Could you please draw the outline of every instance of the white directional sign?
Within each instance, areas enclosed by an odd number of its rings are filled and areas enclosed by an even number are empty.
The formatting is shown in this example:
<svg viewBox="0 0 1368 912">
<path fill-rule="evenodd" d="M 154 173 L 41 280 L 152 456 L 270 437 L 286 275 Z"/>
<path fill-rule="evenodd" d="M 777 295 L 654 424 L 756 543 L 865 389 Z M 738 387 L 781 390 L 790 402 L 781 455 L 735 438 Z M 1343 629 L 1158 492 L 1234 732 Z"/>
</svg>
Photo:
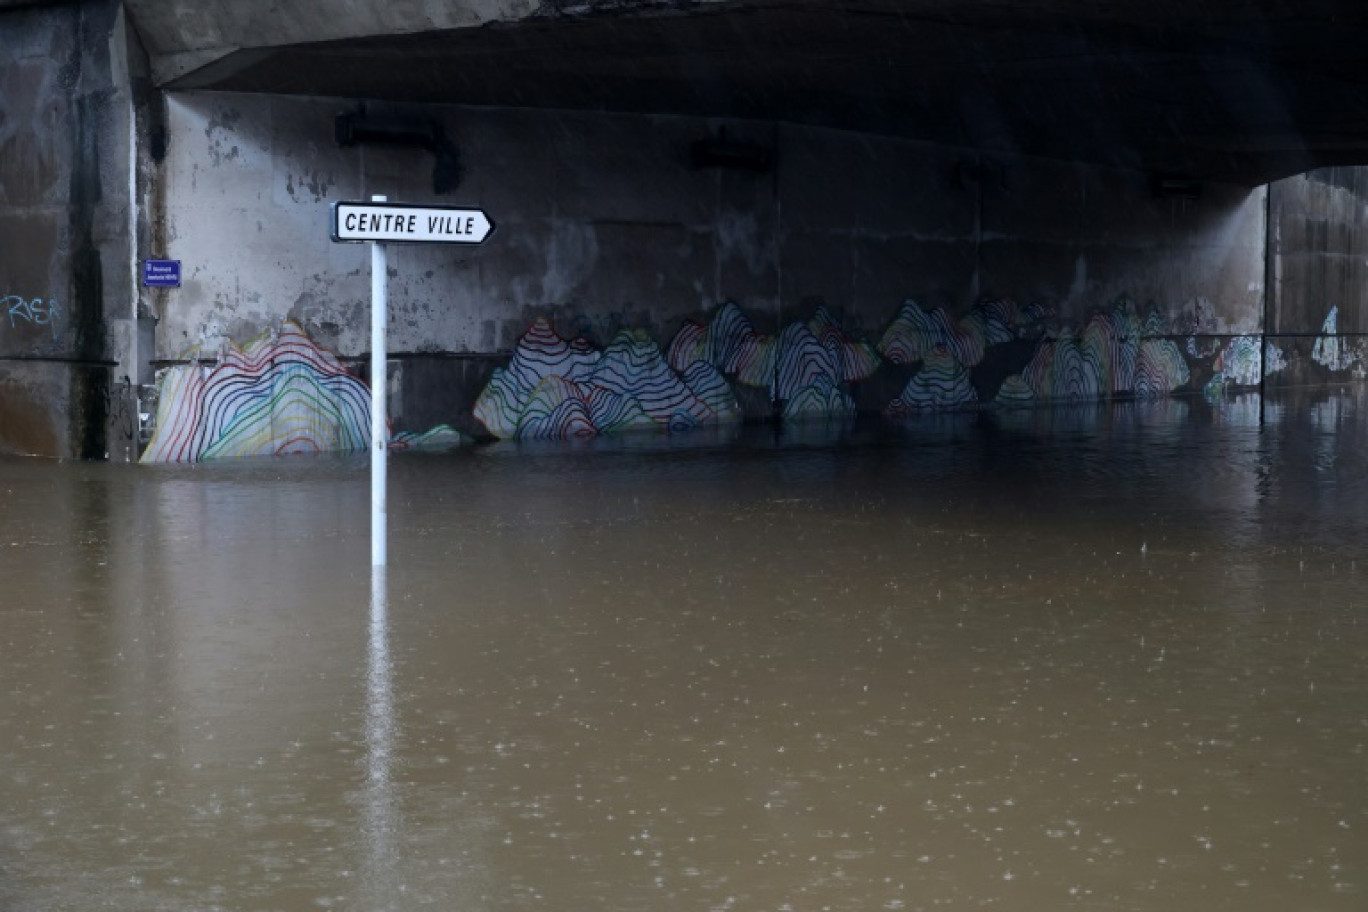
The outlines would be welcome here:
<svg viewBox="0 0 1368 912">
<path fill-rule="evenodd" d="M 415 206 L 396 203 L 362 202 L 337 202 L 332 205 L 332 240 L 336 242 L 354 242 L 456 244 L 476 245 L 482 243 L 494 231 L 494 225 L 482 210 L 465 208 L 432 206 Z"/>
<path fill-rule="evenodd" d="M 478 245 L 494 231 L 494 226 L 483 210 L 437 206 L 416 206 L 389 202 L 385 195 L 377 195 L 367 202 L 334 202 L 331 208 L 331 239 L 335 242 L 371 243 L 371 355 L 370 359 L 371 395 L 372 568 L 377 573 L 387 565 L 387 449 L 390 444 L 386 417 L 387 358 L 388 282 L 387 245 L 391 243 Z"/>
</svg>

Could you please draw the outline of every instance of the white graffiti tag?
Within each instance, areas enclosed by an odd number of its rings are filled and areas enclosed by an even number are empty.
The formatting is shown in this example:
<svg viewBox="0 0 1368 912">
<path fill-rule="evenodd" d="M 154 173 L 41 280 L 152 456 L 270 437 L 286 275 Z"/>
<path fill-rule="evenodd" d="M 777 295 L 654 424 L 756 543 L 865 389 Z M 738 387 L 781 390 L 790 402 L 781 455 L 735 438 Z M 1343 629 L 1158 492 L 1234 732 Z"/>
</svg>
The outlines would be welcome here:
<svg viewBox="0 0 1368 912">
<path fill-rule="evenodd" d="M 8 313 L 10 327 L 15 328 L 20 321 L 42 326 L 50 326 L 54 340 L 57 336 L 56 322 L 60 312 L 57 302 L 51 299 L 45 300 L 41 298 L 25 299 L 16 295 L 0 296 L 0 308 Z"/>
</svg>

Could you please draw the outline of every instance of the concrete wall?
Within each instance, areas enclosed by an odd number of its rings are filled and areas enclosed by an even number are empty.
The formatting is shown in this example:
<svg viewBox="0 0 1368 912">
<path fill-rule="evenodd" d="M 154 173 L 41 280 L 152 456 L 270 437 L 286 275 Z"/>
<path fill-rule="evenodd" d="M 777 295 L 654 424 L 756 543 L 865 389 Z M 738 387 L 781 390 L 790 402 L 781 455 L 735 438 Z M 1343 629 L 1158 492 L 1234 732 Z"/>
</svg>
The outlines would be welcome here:
<svg viewBox="0 0 1368 912">
<path fill-rule="evenodd" d="M 466 180 L 450 197 L 434 196 L 430 153 L 391 146 L 337 146 L 333 118 L 361 107 L 355 100 L 155 91 L 142 44 L 116 0 L 6 7 L 0 18 L 0 452 L 135 459 L 153 364 L 182 358 L 191 346 L 246 340 L 289 319 L 344 359 L 361 359 L 368 345 L 369 263 L 367 248 L 328 241 L 328 203 L 385 192 L 391 199 L 481 205 L 500 227 L 484 248 L 391 248 L 391 383 L 398 430 L 421 430 L 439 421 L 470 425 L 472 402 L 535 319 L 604 347 L 620 328 L 643 329 L 665 345 L 685 320 L 705 320 L 722 301 L 735 301 L 761 334 L 773 334 L 824 307 L 840 319 L 847 339 L 876 343 L 905 299 L 961 317 L 977 300 L 1005 297 L 1048 306 L 1049 322 L 1033 339 L 1066 338 L 1118 297 L 1133 299 L 1147 329 L 1181 345 L 1192 371 L 1182 390 L 1251 385 L 1250 339 L 1268 311 L 1276 349 L 1264 362 L 1279 383 L 1323 383 L 1368 374 L 1368 268 L 1361 228 L 1368 213 L 1368 170 L 1328 169 L 1255 190 L 1208 184 L 1194 197 L 1156 197 L 1148 174 L 789 125 L 640 115 L 370 104 L 369 113 L 434 119 L 462 149 Z M 765 171 L 693 167 L 689 144 L 722 133 L 772 151 L 776 165 Z M 185 262 L 185 287 L 168 291 L 138 288 L 138 260 L 165 256 Z M 861 407 L 881 408 L 908 378 L 903 371 L 878 390 L 854 389 Z M 1021 370 L 1022 349 L 1001 370 Z"/>
<path fill-rule="evenodd" d="M 1263 191 L 1229 186 L 1208 185 L 1199 201 L 1156 199 L 1145 174 L 1047 160 L 982 156 L 977 153 L 835 132 L 786 128 L 781 170 L 784 301 L 791 305 L 812 296 L 851 310 L 880 330 L 893 307 L 906 296 L 960 313 L 979 298 L 1005 297 L 1055 306 L 1061 321 L 1080 323 L 1090 310 L 1122 297 L 1157 307 L 1176 322 L 1201 299 L 1209 301 L 1206 331 L 1224 333 L 1256 330 L 1263 287 Z"/>
<path fill-rule="evenodd" d="M 1318 333 L 1331 305 L 1339 309 L 1339 333 L 1368 333 L 1368 202 L 1368 168 L 1325 168 L 1270 185 L 1272 282 L 1269 319 L 1271 333 Z"/>
<path fill-rule="evenodd" d="M 338 147 L 333 138 L 334 116 L 358 109 L 354 101 L 178 92 L 167 106 L 168 156 L 160 174 L 162 255 L 184 261 L 185 287 L 146 297 L 159 319 L 156 357 L 173 360 L 197 342 L 249 338 L 288 317 L 345 358 L 362 356 L 368 347 L 369 255 L 366 247 L 328 242 L 328 203 L 383 193 L 392 199 L 482 206 L 499 226 L 484 248 L 391 247 L 391 351 L 409 359 L 403 402 L 408 420 L 447 420 L 475 391 L 536 317 L 547 316 L 562 335 L 584 335 L 603 346 L 620 327 L 644 328 L 665 344 L 686 318 L 701 318 L 723 300 L 735 300 L 765 333 L 807 316 L 821 302 L 842 318 L 847 334 L 876 340 L 905 298 L 961 314 L 982 295 L 1051 304 L 1062 323 L 1077 323 L 1121 295 L 1157 309 L 1174 332 L 1257 332 L 1264 290 L 1264 191 L 1208 185 L 1198 200 L 1155 199 L 1146 175 L 1038 160 L 988 158 L 964 150 L 798 126 L 708 122 L 679 118 L 479 109 L 369 106 L 369 114 L 403 114 L 437 119 L 463 151 L 466 181 L 450 198 L 432 195 L 432 156 L 420 150 L 380 146 Z M 728 138 L 772 149 L 778 166 L 767 173 L 691 167 L 689 144 L 724 129 Z"/>
<path fill-rule="evenodd" d="M 1368 167 L 1323 169 L 1276 182 L 1269 187 L 1269 258 L 1270 292 L 1268 303 L 1269 342 L 1282 352 L 1286 366 L 1269 380 L 1280 385 L 1320 385 L 1363 376 L 1368 365 Z M 1326 349 L 1329 340 L 1333 340 L 1329 354 Z"/>
<path fill-rule="evenodd" d="M 0 365 L 0 450 L 60 457 L 102 458 L 121 448 L 124 459 L 136 456 L 136 420 L 130 384 L 120 383 L 134 330 L 133 303 L 135 299 L 130 224 L 130 161 L 129 40 L 117 2 L 89 2 L 6 11 L 3 15 L 3 58 L 0 62 Z"/>
</svg>

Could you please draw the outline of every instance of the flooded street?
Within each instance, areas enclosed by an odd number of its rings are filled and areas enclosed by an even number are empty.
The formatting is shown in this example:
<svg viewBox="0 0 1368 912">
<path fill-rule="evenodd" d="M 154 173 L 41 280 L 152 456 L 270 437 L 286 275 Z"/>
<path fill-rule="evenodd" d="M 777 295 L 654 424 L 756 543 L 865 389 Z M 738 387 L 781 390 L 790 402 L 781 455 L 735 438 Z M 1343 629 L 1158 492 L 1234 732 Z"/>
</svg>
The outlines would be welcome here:
<svg viewBox="0 0 1368 912">
<path fill-rule="evenodd" d="M 874 909 L 1363 910 L 1368 897 L 1368 405 L 1361 393 L 1271 401 L 1261 428 L 1257 400 L 1197 400 L 939 417 L 848 437 L 750 427 L 730 440 L 700 435 L 539 447 L 502 445 L 391 460 L 389 577 L 373 586 L 369 565 L 369 479 L 365 460 L 293 459 L 174 468 L 0 460 L 0 911 L 60 910 L 869 910 Z"/>
</svg>

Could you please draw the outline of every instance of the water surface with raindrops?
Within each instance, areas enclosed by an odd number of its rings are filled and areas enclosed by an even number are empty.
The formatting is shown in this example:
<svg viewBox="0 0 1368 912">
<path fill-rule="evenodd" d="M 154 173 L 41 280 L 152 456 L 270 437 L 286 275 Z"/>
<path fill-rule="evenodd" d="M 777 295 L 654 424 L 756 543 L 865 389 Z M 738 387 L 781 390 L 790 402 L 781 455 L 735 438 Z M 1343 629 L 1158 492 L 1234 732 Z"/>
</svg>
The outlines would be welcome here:
<svg viewBox="0 0 1368 912">
<path fill-rule="evenodd" d="M 365 460 L 306 457 L 191 466 L 129 466 L 0 459 L 0 910 L 54 910 L 872 910 L 1362 910 L 1368 902 L 1368 419 L 1361 390 L 1269 399 L 1195 400 L 946 415 L 853 429 L 801 425 L 552 445 L 502 444 L 391 459 L 388 573 L 374 578 L 369 567 L 369 477 Z"/>
</svg>

